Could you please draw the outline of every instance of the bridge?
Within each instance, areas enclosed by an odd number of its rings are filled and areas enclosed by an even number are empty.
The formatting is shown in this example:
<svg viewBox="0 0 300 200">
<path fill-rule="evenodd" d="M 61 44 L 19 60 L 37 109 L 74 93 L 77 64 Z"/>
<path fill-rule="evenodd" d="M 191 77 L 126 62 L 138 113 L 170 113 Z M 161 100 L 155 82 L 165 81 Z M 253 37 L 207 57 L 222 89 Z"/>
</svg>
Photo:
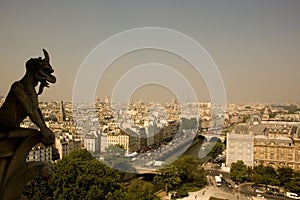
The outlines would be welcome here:
<svg viewBox="0 0 300 200">
<path fill-rule="evenodd" d="M 217 141 L 218 139 L 222 141 L 220 142 L 224 142 L 226 138 L 226 134 L 213 134 L 205 133 L 207 134 L 201 133 L 197 135 L 199 136 L 198 137 L 200 136 L 201 138 L 201 136 L 205 138 L 206 140 L 206 141 L 210 142 Z"/>
<path fill-rule="evenodd" d="M 158 168 L 147 167 L 137 166 L 134 168 L 136 169 L 136 173 L 139 174 L 158 174 L 157 170 Z"/>
<path fill-rule="evenodd" d="M 194 138 L 190 138 L 186 140 L 182 142 L 181 142 L 165 151 L 161 154 L 157 155 L 153 157 L 147 157 L 147 160 L 159 160 L 164 161 L 169 159 L 167 158 L 174 158 L 178 157 L 184 153 L 188 148 L 190 148 L 196 144 L 198 140 L 190 141 Z M 133 166 L 136 170 L 136 173 L 141 174 L 157 174 L 157 170 L 164 166 L 155 166 L 153 165 L 149 166 L 145 166 L 144 162 L 142 163 L 138 161 L 133 164 Z M 203 134 L 197 134 L 198 138 L 200 137 L 204 137 L 205 138 L 204 142 L 214 142 L 218 140 L 220 140 L 224 143 L 226 136 L 225 134 L 205 134 L 201 133 Z"/>
</svg>

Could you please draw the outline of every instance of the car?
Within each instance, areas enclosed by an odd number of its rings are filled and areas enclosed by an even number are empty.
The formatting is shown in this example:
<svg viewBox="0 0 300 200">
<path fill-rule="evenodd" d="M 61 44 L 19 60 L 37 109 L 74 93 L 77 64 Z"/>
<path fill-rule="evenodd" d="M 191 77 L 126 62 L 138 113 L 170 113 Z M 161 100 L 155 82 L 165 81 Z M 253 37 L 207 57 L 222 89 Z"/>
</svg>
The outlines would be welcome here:
<svg viewBox="0 0 300 200">
<path fill-rule="evenodd" d="M 256 194 L 258 195 L 255 197 L 259 198 L 264 199 L 264 196 L 260 194 Z"/>
<path fill-rule="evenodd" d="M 254 191 L 257 193 L 261 193 L 261 194 L 265 193 L 261 190 L 257 189 Z"/>
<path fill-rule="evenodd" d="M 226 183 L 227 187 L 232 188 L 232 187 L 231 183 Z"/>
<path fill-rule="evenodd" d="M 272 191 L 267 191 L 266 194 L 270 195 L 274 195 L 276 194 Z"/>
<path fill-rule="evenodd" d="M 276 196 L 280 197 L 284 197 L 286 196 L 282 193 L 276 193 Z"/>
</svg>

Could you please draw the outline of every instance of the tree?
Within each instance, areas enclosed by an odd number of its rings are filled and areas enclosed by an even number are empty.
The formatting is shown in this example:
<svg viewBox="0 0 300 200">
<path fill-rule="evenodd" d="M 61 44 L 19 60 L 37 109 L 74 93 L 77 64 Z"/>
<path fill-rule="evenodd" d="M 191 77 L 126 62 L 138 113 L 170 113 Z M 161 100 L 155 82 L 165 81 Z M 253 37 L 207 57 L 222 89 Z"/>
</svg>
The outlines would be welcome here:
<svg viewBox="0 0 300 200">
<path fill-rule="evenodd" d="M 160 183 L 165 184 L 165 189 L 168 194 L 169 189 L 170 189 L 178 185 L 181 181 L 180 177 L 180 173 L 177 167 L 173 165 L 168 165 L 170 166 L 167 166 L 158 170 L 158 174 L 154 177 L 154 183 Z"/>
<path fill-rule="evenodd" d="M 271 166 L 267 166 L 259 165 L 260 166 L 255 166 L 253 169 L 253 174 L 251 180 L 256 184 L 272 185 L 276 186 L 280 185 L 280 181 L 278 179 L 278 175 L 275 169 Z"/>
<path fill-rule="evenodd" d="M 142 180 L 136 179 L 134 180 L 132 180 L 126 190 L 125 197 L 125 199 L 132 200 L 130 199 L 148 200 L 152 200 L 156 199 L 156 200 L 160 199 L 155 195 L 154 187 L 153 184 L 150 183 Z"/>
<path fill-rule="evenodd" d="M 294 170 L 293 175 L 293 176 L 290 181 L 291 182 L 287 182 L 285 185 L 285 188 L 291 191 L 296 193 L 300 193 L 300 172 L 295 172 Z"/>
<path fill-rule="evenodd" d="M 218 141 L 214 144 L 210 144 L 210 145 L 214 145 L 211 150 L 208 154 L 210 156 L 214 159 L 219 155 L 222 154 L 222 153 L 225 148 L 225 146 L 222 142 Z M 209 147 L 208 149 L 210 149 Z"/>
<path fill-rule="evenodd" d="M 86 199 L 92 199 L 90 200 L 96 199 L 100 199 L 104 197 L 106 195 L 104 194 L 102 189 L 94 185 L 92 185 L 86 195 Z"/>
<path fill-rule="evenodd" d="M 106 164 L 107 164 L 113 168 L 123 172 L 127 172 L 134 173 L 135 171 L 136 170 L 132 167 L 130 163 L 130 159 L 125 156 L 125 150 L 123 146 L 118 144 L 116 145 L 110 145 L 110 146 L 106 148 L 106 155 L 104 156 L 104 160 Z"/>
<path fill-rule="evenodd" d="M 231 178 L 233 181 L 241 183 L 242 182 L 246 181 L 247 177 L 247 167 L 242 160 L 238 160 L 238 161 L 231 164 L 230 172 Z"/>
<path fill-rule="evenodd" d="M 200 159 L 193 156 L 182 156 L 173 163 L 174 166 L 179 170 L 179 174 L 180 178 L 183 183 L 193 183 L 197 185 L 198 187 L 202 187 L 206 185 L 207 183 L 206 174 L 202 166 Z"/>
<path fill-rule="evenodd" d="M 198 123 L 196 118 L 186 119 L 188 118 L 181 118 L 182 125 L 181 123 L 182 129 L 196 129 L 198 127 Z"/>
<path fill-rule="evenodd" d="M 277 112 L 273 112 L 269 114 L 269 118 L 275 118 L 278 113 Z"/>
<path fill-rule="evenodd" d="M 244 115 L 242 119 L 242 122 L 245 123 L 250 120 L 250 115 Z"/>
<path fill-rule="evenodd" d="M 117 200 L 115 199 L 122 200 L 126 200 L 125 193 L 126 195 L 125 188 L 122 186 L 121 188 L 112 192 L 110 192 L 106 195 L 106 199 L 109 200 Z"/>
<path fill-rule="evenodd" d="M 275 169 L 273 168 L 275 167 L 269 166 L 265 167 L 265 169 L 266 173 L 264 174 L 265 184 L 267 185 L 271 185 L 278 186 L 280 183 L 278 179 L 277 178 L 277 173 Z"/>
<path fill-rule="evenodd" d="M 41 177 L 37 177 L 28 185 L 24 188 L 24 190 L 23 194 L 29 199 L 33 200 L 48 199 L 52 199 L 51 197 L 52 193 L 52 189 L 49 186 L 48 182 L 43 180 L 42 179 Z"/>
<path fill-rule="evenodd" d="M 254 167 L 253 170 L 253 174 L 258 174 L 262 175 L 266 173 L 265 167 L 261 164 L 259 165 Z"/>
<path fill-rule="evenodd" d="M 47 182 L 43 182 L 42 180 L 36 180 L 29 185 L 24 193 L 28 198 L 33 199 L 105 199 L 105 195 L 120 188 L 119 182 L 121 177 L 119 172 L 109 167 L 92 157 L 90 153 L 87 150 L 73 151 L 70 155 L 65 157 L 54 165 L 54 170 L 55 172 L 51 179 Z"/>
<path fill-rule="evenodd" d="M 247 181 L 251 181 L 251 178 L 253 174 L 253 170 L 252 167 L 248 166 L 247 167 Z"/>
<path fill-rule="evenodd" d="M 280 186 L 286 186 L 287 183 L 288 185 L 293 177 L 293 169 L 292 169 L 288 167 L 281 167 L 277 169 L 278 175 L 278 179 L 280 182 Z"/>
<path fill-rule="evenodd" d="M 258 174 L 253 174 L 251 178 L 251 180 L 255 185 L 264 184 L 264 177 L 262 175 Z"/>
</svg>

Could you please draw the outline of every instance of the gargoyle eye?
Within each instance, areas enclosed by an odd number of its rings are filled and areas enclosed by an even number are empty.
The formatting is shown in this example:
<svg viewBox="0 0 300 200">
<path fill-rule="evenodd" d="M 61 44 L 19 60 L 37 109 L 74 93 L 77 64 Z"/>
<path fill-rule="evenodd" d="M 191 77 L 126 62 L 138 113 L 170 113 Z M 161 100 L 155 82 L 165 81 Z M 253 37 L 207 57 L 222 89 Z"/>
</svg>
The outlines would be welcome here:
<svg viewBox="0 0 300 200">
<path fill-rule="evenodd" d="M 44 71 L 49 74 L 53 73 L 54 71 L 54 70 L 48 67 L 43 69 L 45 70 Z"/>
</svg>

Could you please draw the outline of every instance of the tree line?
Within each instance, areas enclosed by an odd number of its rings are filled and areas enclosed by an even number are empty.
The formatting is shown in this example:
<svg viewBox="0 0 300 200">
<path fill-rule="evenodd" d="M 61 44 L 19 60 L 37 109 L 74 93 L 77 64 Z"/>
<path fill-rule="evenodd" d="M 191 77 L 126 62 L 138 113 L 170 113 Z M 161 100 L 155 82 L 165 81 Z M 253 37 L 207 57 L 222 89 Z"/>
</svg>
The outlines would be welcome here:
<svg viewBox="0 0 300 200">
<path fill-rule="evenodd" d="M 97 160 L 86 150 L 73 151 L 74 152 L 55 163 L 53 167 L 55 172 L 51 178 L 47 181 L 37 178 L 25 187 L 23 194 L 29 199 L 35 200 L 44 199 L 49 200 L 54 199 L 61 200 L 65 199 L 76 200 L 81 199 L 94 200 L 101 199 L 113 200 L 117 199 L 124 200 L 138 199 L 143 200 L 151 200 L 160 199 L 155 195 L 154 184 L 140 180 L 131 180 L 127 186 L 121 182 L 121 180 L 123 173 L 108 166 Z"/>
<path fill-rule="evenodd" d="M 164 167 L 158 170 L 158 174 L 154 177 L 153 182 L 146 181 L 138 179 L 131 180 L 130 182 L 122 182 L 122 178 L 124 173 L 110 167 L 94 158 L 86 149 L 73 152 L 56 163 L 53 166 L 55 172 L 51 178 L 47 181 L 37 178 L 25 187 L 23 194 L 28 198 L 33 200 L 44 199 L 48 200 L 55 199 L 91 199 L 95 200 L 100 199 L 115 200 L 113 199 L 128 200 L 154 200 L 159 199 L 155 194 L 159 189 L 164 189 L 168 192 L 171 190 L 176 192 L 178 197 L 187 196 L 189 190 L 197 190 L 207 185 L 205 170 L 201 167 L 201 163 L 198 158 L 190 156 L 183 156 L 171 164 Z M 109 160 L 107 160 L 111 166 L 119 164 Z M 113 151 L 118 151 L 113 148 L 109 148 Z"/>
<path fill-rule="evenodd" d="M 188 191 L 198 190 L 206 186 L 207 184 L 206 172 L 205 172 L 200 159 L 192 156 L 182 156 L 173 163 L 158 170 L 158 174 L 154 178 L 154 183 L 159 184 L 163 184 L 165 187 L 165 191 L 168 192 L 171 190 L 177 193 L 176 197 L 181 197 L 188 196 Z"/>
<path fill-rule="evenodd" d="M 240 160 L 236 162 L 231 164 L 231 168 L 230 172 L 231 178 L 233 181 L 241 183 L 247 181 L 252 182 L 256 185 L 269 185 L 282 187 L 291 192 L 300 193 L 300 172 L 298 172 L 289 167 L 280 167 L 276 169 L 271 166 L 267 166 L 259 165 L 252 168 L 245 165 L 243 161 Z"/>
</svg>

